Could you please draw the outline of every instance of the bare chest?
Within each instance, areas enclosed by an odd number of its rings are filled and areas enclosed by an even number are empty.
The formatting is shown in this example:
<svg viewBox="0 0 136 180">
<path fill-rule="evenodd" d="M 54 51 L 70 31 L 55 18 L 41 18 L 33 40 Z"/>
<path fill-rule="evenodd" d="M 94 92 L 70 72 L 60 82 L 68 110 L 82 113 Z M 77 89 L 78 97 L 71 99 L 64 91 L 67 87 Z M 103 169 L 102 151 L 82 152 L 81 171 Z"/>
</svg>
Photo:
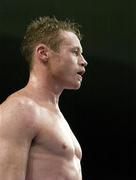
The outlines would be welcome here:
<svg viewBox="0 0 136 180">
<path fill-rule="evenodd" d="M 40 116 L 38 124 L 39 128 L 39 133 L 37 137 L 34 140 L 32 144 L 32 148 L 34 151 L 38 151 L 46 154 L 50 154 L 50 155 L 63 157 L 67 159 L 71 159 L 76 156 L 80 161 L 82 154 L 80 146 L 70 127 L 65 119 L 62 115 L 53 113 L 42 113 L 42 116 Z"/>
</svg>

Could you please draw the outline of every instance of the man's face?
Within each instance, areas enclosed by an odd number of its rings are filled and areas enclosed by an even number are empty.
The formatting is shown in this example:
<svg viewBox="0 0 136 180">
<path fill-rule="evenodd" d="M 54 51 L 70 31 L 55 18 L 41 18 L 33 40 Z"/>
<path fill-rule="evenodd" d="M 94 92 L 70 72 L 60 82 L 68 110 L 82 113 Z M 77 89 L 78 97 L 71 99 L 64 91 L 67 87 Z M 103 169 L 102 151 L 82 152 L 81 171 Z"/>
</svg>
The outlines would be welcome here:
<svg viewBox="0 0 136 180">
<path fill-rule="evenodd" d="M 78 38 L 73 32 L 63 31 L 60 34 L 62 41 L 59 48 L 59 52 L 52 52 L 51 61 L 51 72 L 53 76 L 63 88 L 68 89 L 79 89 L 82 81 L 82 75 L 83 75 L 85 71 L 85 67 L 87 64 L 87 63 L 82 55 L 82 48 L 80 42 Z"/>
</svg>

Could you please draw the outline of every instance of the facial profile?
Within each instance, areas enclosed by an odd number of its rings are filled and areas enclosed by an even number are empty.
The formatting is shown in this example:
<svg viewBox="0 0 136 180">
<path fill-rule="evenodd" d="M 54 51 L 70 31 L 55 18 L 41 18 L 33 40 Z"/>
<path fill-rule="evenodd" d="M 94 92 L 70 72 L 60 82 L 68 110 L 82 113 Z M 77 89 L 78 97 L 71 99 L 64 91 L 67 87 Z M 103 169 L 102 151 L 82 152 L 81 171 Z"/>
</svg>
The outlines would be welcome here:
<svg viewBox="0 0 136 180">
<path fill-rule="evenodd" d="M 85 72 L 85 68 L 87 65 L 87 63 L 82 54 L 82 47 L 80 41 L 76 35 L 72 32 L 66 31 L 62 31 L 60 35 L 62 40 L 60 44 L 59 51 L 57 52 L 53 52 L 52 54 L 52 58 L 50 67 L 54 77 L 55 78 L 62 84 L 63 84 L 64 88 L 69 89 L 77 89 L 81 86 L 82 78 L 84 77 L 82 77 Z"/>
</svg>

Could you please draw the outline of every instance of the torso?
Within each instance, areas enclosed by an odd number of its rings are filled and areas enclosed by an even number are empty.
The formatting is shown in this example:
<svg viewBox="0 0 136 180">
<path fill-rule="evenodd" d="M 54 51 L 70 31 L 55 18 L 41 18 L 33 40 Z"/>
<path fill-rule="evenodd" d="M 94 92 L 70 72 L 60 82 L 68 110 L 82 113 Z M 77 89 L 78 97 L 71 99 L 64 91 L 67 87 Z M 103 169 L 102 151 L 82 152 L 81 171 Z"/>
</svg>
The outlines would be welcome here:
<svg viewBox="0 0 136 180">
<path fill-rule="evenodd" d="M 81 149 L 79 144 L 72 132 L 67 122 L 59 110 L 55 111 L 49 108 L 41 106 L 37 104 L 36 111 L 37 127 L 38 125 L 39 131 L 38 135 L 32 142 L 30 150 L 28 162 L 26 178 L 25 180 L 82 180 L 80 161 L 81 159 Z"/>
</svg>

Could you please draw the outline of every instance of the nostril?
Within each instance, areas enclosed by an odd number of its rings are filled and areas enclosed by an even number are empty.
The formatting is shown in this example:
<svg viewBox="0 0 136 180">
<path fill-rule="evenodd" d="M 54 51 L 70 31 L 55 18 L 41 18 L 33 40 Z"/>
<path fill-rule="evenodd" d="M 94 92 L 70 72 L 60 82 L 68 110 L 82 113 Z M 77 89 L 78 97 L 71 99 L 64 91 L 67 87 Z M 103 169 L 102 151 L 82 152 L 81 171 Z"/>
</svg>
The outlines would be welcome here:
<svg viewBox="0 0 136 180">
<path fill-rule="evenodd" d="M 86 67 L 88 64 L 85 60 L 82 64 L 82 66 Z"/>
<path fill-rule="evenodd" d="M 82 63 L 85 67 L 88 65 L 88 64 L 84 57 L 83 56 Z"/>
<path fill-rule="evenodd" d="M 79 64 L 85 67 L 88 65 L 88 64 L 84 57 L 82 55 L 79 61 Z"/>
</svg>

